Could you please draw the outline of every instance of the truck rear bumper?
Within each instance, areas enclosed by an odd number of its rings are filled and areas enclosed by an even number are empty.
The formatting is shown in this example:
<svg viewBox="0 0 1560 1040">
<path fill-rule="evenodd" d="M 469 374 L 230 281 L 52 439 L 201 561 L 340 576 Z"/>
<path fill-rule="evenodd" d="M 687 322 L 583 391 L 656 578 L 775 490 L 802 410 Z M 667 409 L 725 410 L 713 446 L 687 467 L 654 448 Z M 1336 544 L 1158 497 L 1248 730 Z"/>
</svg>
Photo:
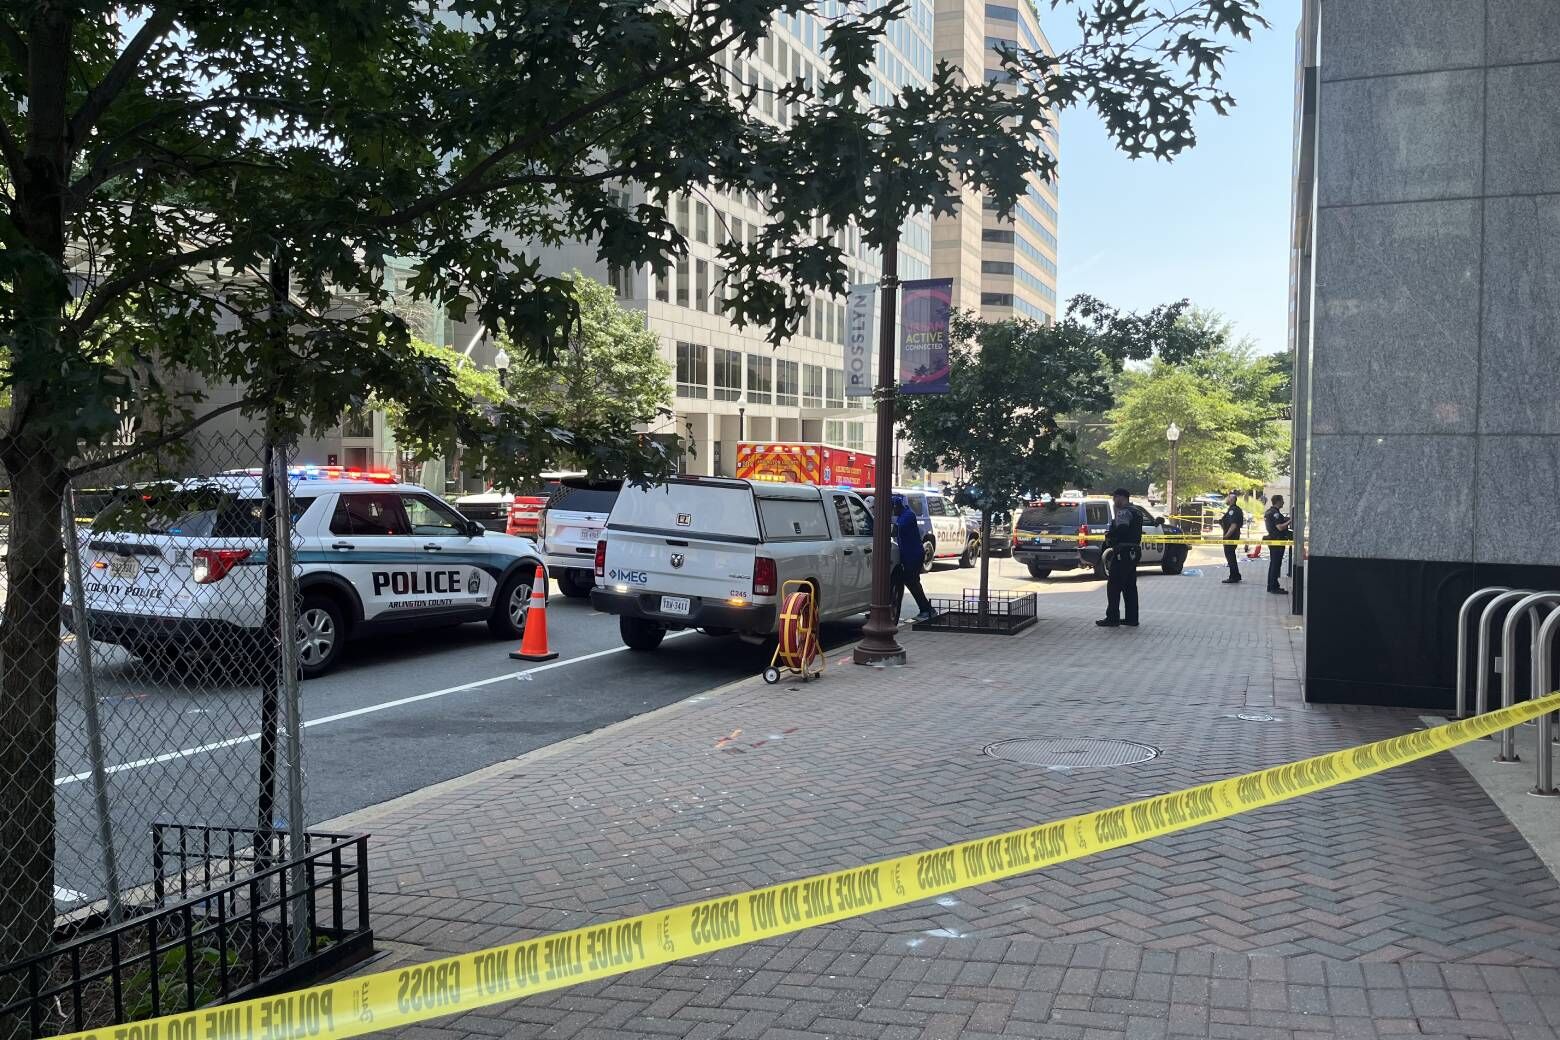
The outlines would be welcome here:
<svg viewBox="0 0 1560 1040">
<path fill-rule="evenodd" d="M 590 596 L 592 607 L 604 613 L 656 622 L 673 629 L 692 628 L 727 629 L 742 633 L 769 634 L 775 630 L 776 610 L 775 605 L 749 603 L 735 605 L 726 600 L 689 597 L 690 609 L 686 615 L 662 611 L 662 594 L 658 592 L 618 592 L 612 589 L 594 588 Z"/>
</svg>

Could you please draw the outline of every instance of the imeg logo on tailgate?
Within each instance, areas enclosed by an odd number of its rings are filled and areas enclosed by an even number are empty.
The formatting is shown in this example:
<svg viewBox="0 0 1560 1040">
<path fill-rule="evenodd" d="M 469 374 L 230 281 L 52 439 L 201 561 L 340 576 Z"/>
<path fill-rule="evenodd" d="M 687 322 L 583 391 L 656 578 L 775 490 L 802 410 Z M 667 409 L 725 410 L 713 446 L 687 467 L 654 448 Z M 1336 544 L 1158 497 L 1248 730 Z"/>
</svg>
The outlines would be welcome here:
<svg viewBox="0 0 1560 1040">
<path fill-rule="evenodd" d="M 627 584 L 648 585 L 648 575 L 646 571 L 630 570 L 620 570 L 614 568 L 608 572 L 608 576 L 612 581 Z"/>
</svg>

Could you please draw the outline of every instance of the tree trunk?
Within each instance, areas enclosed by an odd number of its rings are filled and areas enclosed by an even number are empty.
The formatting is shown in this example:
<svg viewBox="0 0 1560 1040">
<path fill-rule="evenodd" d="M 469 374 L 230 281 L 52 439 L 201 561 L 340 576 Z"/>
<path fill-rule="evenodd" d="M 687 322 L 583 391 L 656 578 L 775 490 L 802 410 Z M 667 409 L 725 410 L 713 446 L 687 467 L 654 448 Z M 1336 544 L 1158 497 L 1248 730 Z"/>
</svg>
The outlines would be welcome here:
<svg viewBox="0 0 1560 1040">
<path fill-rule="evenodd" d="M 54 923 L 56 697 L 64 563 L 60 508 L 67 479 L 65 462 L 38 440 L 12 439 L 2 459 L 10 478 L 11 512 L 5 570 L 7 582 L 3 624 L 0 628 L 0 808 L 0 966 L 37 954 L 50 946 Z M 26 1020 L 0 1021 L 0 1036 L 20 1034 Z M 0 981 L 0 1006 L 19 995 Z"/>
<path fill-rule="evenodd" d="M 991 521 L 990 510 L 982 510 L 980 542 L 979 612 L 983 622 L 987 616 L 989 611 L 989 576 Z"/>
</svg>

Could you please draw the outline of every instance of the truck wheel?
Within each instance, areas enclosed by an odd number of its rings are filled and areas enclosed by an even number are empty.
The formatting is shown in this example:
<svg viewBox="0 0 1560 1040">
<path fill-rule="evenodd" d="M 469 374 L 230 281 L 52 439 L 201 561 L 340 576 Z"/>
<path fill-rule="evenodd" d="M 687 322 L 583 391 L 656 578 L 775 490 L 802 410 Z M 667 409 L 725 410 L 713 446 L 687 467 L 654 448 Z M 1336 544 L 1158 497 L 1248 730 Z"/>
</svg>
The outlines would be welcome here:
<svg viewBox="0 0 1560 1040">
<path fill-rule="evenodd" d="M 557 576 L 560 589 L 565 597 L 578 599 L 588 597 L 594 585 L 594 578 L 589 572 L 572 569 L 565 569 L 558 572 Z"/>
<path fill-rule="evenodd" d="M 1092 568 L 1094 578 L 1104 580 L 1108 578 L 1108 570 L 1102 555 L 1093 561 Z"/>
<path fill-rule="evenodd" d="M 923 539 L 923 560 L 921 565 L 922 573 L 930 573 L 933 569 L 935 561 L 935 544 L 934 540 L 930 538 Z"/>
<path fill-rule="evenodd" d="M 638 618 L 620 617 L 620 632 L 622 640 L 630 650 L 643 652 L 654 651 L 662 644 L 666 631 L 665 627 L 653 621 Z"/>
<path fill-rule="evenodd" d="M 979 554 L 979 539 L 976 537 L 970 539 L 967 543 L 966 548 L 959 558 L 958 562 L 960 567 L 967 569 L 973 567 Z"/>
<path fill-rule="evenodd" d="M 1029 563 L 1027 566 L 1029 574 L 1036 580 L 1042 580 L 1048 578 L 1052 572 L 1052 568 L 1039 565 L 1035 563 Z"/>
</svg>

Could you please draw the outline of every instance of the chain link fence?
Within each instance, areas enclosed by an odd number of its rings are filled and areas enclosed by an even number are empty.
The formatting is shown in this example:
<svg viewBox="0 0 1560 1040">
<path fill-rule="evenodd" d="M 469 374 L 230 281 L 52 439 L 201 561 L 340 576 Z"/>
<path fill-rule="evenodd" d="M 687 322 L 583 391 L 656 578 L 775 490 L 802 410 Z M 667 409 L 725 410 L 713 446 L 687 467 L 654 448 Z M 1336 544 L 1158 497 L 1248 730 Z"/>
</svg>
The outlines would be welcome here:
<svg viewBox="0 0 1560 1040">
<path fill-rule="evenodd" d="M 65 488 L 62 504 L 63 597 L 32 596 L 28 576 L 49 568 L 48 553 L 11 542 L 38 496 L 0 488 L 0 550 L 5 551 L 4 625 L 29 624 L 38 644 L 57 631 L 58 653 L 7 656 L 3 678 L 7 725 L 1 729 L 0 826 L 9 840 L 0 849 L 0 1036 L 34 1036 L 105 1023 L 146 1003 L 124 987 L 150 988 L 151 1003 L 172 1011 L 165 973 L 188 986 L 177 1004 L 205 1002 L 189 960 L 223 976 L 254 974 L 295 959 L 307 937 L 287 933 L 288 902 L 308 896 L 302 877 L 273 871 L 244 900 L 274 901 L 265 915 L 236 903 L 225 909 L 252 914 L 256 926 L 215 955 L 190 943 L 171 966 L 154 927 L 87 958 L 141 959 L 142 969 L 107 975 L 83 991 L 80 947 L 65 962 L 47 952 L 145 913 L 172 891 L 189 895 L 189 872 L 255 876 L 302 851 L 307 805 L 299 710 L 294 507 L 286 454 L 257 432 L 201 435 L 178 447 L 93 470 Z M 56 997 L 40 1018 L 36 998 L 54 976 L 74 973 L 73 996 Z M 293 907 L 293 933 L 305 915 Z M 295 897 L 275 901 L 277 888 Z"/>
</svg>

